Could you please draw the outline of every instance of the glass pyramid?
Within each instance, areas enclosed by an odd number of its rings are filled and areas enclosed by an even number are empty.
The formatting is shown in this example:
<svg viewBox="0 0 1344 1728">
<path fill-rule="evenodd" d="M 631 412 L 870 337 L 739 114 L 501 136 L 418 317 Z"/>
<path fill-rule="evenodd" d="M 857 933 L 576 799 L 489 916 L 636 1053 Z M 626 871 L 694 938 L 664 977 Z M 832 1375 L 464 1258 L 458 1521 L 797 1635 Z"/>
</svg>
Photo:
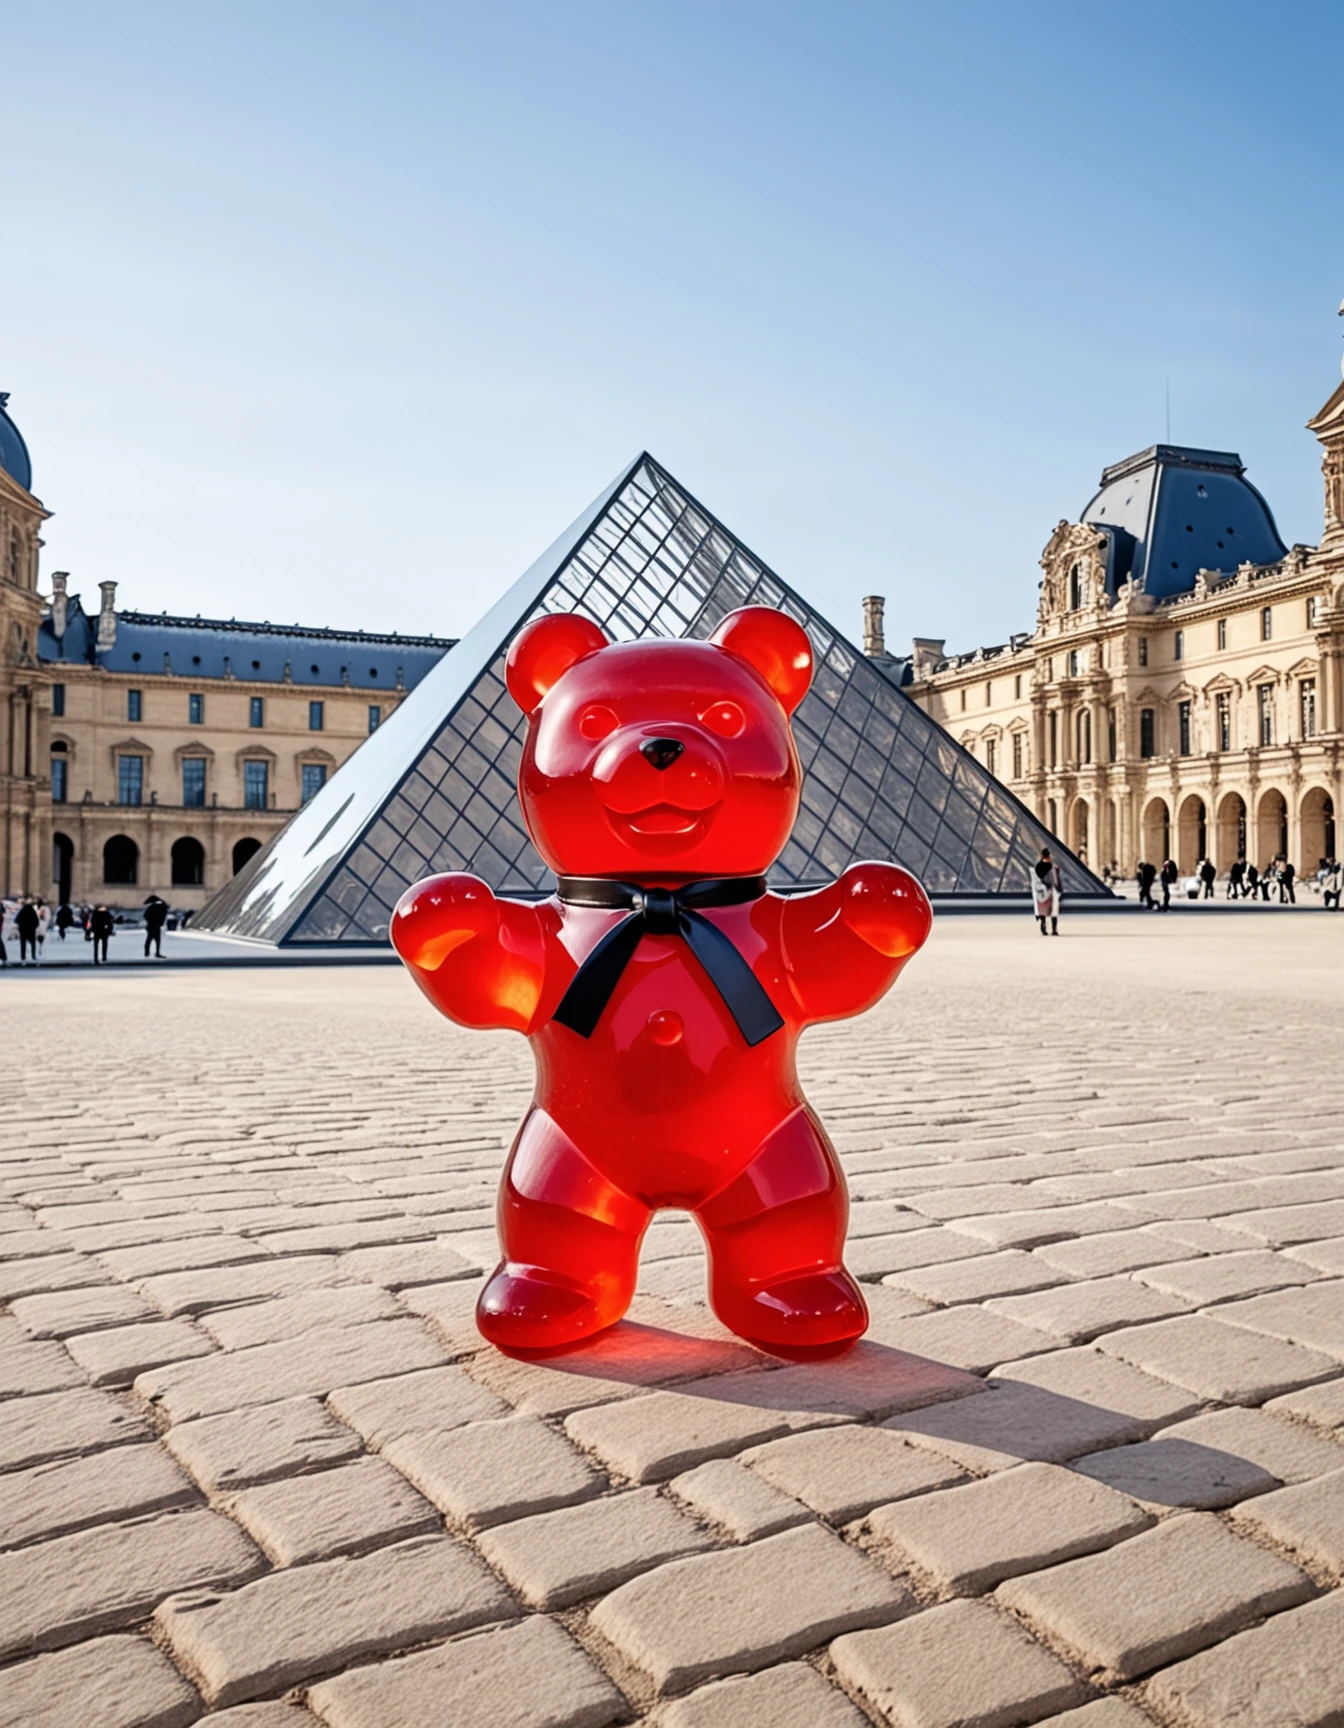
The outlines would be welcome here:
<svg viewBox="0 0 1344 1728">
<path fill-rule="evenodd" d="M 814 684 L 793 718 L 805 779 L 798 823 L 770 878 L 777 889 L 821 884 L 860 858 L 892 859 L 907 867 L 936 895 L 1026 894 L 1030 866 L 1048 844 L 1060 864 L 1066 894 L 1107 897 L 1109 891 L 1004 788 L 897 688 L 900 665 L 867 658 L 757 558 L 647 454 L 641 454 L 460 641 L 334 777 L 195 919 L 192 927 L 279 944 L 383 944 L 395 902 L 413 880 L 444 870 L 470 870 L 499 891 L 524 896 L 548 893 L 554 881 L 526 835 L 514 790 L 526 723 L 504 688 L 506 646 L 523 623 L 548 611 L 576 611 L 591 617 L 614 640 L 644 636 L 707 637 L 726 613 L 748 603 L 786 610 L 807 629 L 817 658 Z"/>
</svg>

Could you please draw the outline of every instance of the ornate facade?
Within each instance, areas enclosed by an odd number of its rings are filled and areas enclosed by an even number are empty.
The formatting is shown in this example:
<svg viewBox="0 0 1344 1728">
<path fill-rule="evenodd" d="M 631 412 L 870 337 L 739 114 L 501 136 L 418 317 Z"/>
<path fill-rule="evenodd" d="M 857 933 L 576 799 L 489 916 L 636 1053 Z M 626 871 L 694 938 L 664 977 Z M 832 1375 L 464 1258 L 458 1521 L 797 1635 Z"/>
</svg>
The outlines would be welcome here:
<svg viewBox="0 0 1344 1728">
<path fill-rule="evenodd" d="M 1325 520 L 1320 546 L 1283 547 L 1268 508 L 1232 454 L 1158 445 L 1104 471 L 1100 490 L 1076 521 L 1060 521 L 1045 548 L 1036 628 L 1001 645 L 949 658 L 938 641 L 916 639 L 907 692 L 1029 805 L 1046 826 L 1094 866 L 1132 874 L 1140 860 L 1174 858 L 1185 873 L 1207 856 L 1224 872 L 1239 856 L 1262 865 L 1283 854 L 1304 872 L 1338 852 L 1344 741 L 1344 384 L 1308 424 L 1324 446 Z"/>
<path fill-rule="evenodd" d="M 99 608 L 87 612 L 62 571 L 53 573 L 49 602 L 37 593 L 39 530 L 48 513 L 32 493 L 27 450 L 0 403 L 0 542 L 5 559 L 0 590 L 0 688 L 5 732 L 0 747 L 4 893 L 132 907 L 154 891 L 182 910 L 198 908 L 256 852 L 392 712 L 449 647 L 447 640 L 117 611 L 115 583 L 102 582 Z"/>
</svg>

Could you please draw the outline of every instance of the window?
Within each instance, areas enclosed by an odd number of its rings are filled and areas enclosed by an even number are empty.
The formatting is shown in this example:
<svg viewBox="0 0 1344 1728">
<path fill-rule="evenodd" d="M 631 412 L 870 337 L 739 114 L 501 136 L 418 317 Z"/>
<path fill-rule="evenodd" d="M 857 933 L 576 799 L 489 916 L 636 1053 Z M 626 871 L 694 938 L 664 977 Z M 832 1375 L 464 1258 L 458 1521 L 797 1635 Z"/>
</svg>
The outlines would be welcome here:
<svg viewBox="0 0 1344 1728">
<path fill-rule="evenodd" d="M 326 768 L 324 764 L 306 763 L 302 765 L 302 789 L 301 798 L 303 803 L 307 802 L 322 788 L 326 778 Z"/>
<path fill-rule="evenodd" d="M 1225 650 L 1227 646 L 1227 619 L 1220 619 L 1217 623 L 1217 647 L 1219 651 Z"/>
<path fill-rule="evenodd" d="M 1184 756 L 1191 754 L 1191 703 L 1188 699 L 1178 703 L 1179 753 Z"/>
<path fill-rule="evenodd" d="M 56 682 L 51 688 L 52 707 L 51 711 L 54 717 L 63 717 L 65 713 L 65 684 Z"/>
<path fill-rule="evenodd" d="M 1021 674 L 1016 674 L 1014 680 L 1014 695 L 1015 699 L 1020 699 L 1022 692 L 1022 679 Z"/>
<path fill-rule="evenodd" d="M 314 731 L 322 731 L 324 727 L 324 702 L 320 700 L 311 700 L 308 705 L 309 713 L 308 718 L 309 730 Z"/>
<path fill-rule="evenodd" d="M 1155 754 L 1155 742 L 1154 709 L 1145 707 L 1140 713 L 1140 754 L 1142 758 L 1152 758 Z"/>
<path fill-rule="evenodd" d="M 1274 741 L 1273 712 L 1273 685 L 1264 684 L 1257 687 L 1258 718 L 1259 724 L 1258 733 L 1260 746 L 1271 746 Z"/>
<path fill-rule="evenodd" d="M 377 705 L 369 705 L 368 710 L 368 719 L 367 730 L 371 734 L 378 729 L 381 719 L 381 708 Z"/>
<path fill-rule="evenodd" d="M 1021 778 L 1023 771 L 1023 735 L 1015 732 L 1012 737 L 1012 770 L 1014 779 Z"/>
<path fill-rule="evenodd" d="M 985 755 L 986 767 L 991 775 L 996 773 L 996 740 L 992 739 L 986 740 L 985 749 Z"/>
<path fill-rule="evenodd" d="M 988 707 L 992 705 L 992 681 L 987 681 L 985 687 L 985 706 Z"/>
<path fill-rule="evenodd" d="M 249 702 L 249 725 L 253 728 L 262 728 L 264 724 L 264 698 L 257 696 L 252 696 Z"/>
<path fill-rule="evenodd" d="M 68 762 L 64 756 L 54 756 L 51 760 L 51 772 L 52 802 L 65 804 L 68 797 Z"/>
<path fill-rule="evenodd" d="M 1082 586 L 1080 566 L 1075 563 L 1071 568 L 1069 578 L 1069 609 L 1075 611 L 1081 609 L 1083 603 Z"/>
<path fill-rule="evenodd" d="M 143 709 L 142 692 L 138 689 L 128 689 L 127 694 L 127 718 L 130 723 L 141 723 Z"/>
<path fill-rule="evenodd" d="M 1107 720 L 1108 742 L 1108 761 L 1114 763 L 1117 759 L 1117 723 L 1116 710 L 1112 707 L 1108 712 Z"/>
<path fill-rule="evenodd" d="M 1053 682 L 1054 678 L 1054 666 L 1053 657 L 1048 657 L 1046 663 L 1046 676 L 1047 682 Z"/>
<path fill-rule="evenodd" d="M 1216 718 L 1219 750 L 1225 752 L 1231 750 L 1231 728 L 1230 693 L 1223 691 L 1216 694 Z"/>
<path fill-rule="evenodd" d="M 1260 614 L 1261 632 L 1261 641 L 1268 641 L 1272 640 L 1272 628 L 1273 620 L 1271 607 L 1263 607 Z"/>
<path fill-rule="evenodd" d="M 1173 638 L 1173 657 L 1176 662 L 1184 659 L 1184 630 L 1175 630 Z"/>
<path fill-rule="evenodd" d="M 1091 711 L 1083 708 L 1078 715 L 1077 728 L 1078 760 L 1080 764 L 1089 764 L 1092 759 L 1092 740 Z"/>
<path fill-rule="evenodd" d="M 967 693 L 964 687 L 960 691 L 960 708 L 963 713 L 967 708 Z"/>
<path fill-rule="evenodd" d="M 1058 714 L 1057 710 L 1050 710 L 1048 730 L 1049 738 L 1049 764 L 1051 768 L 1057 767 L 1058 758 Z"/>
<path fill-rule="evenodd" d="M 1137 663 L 1139 667 L 1148 667 L 1148 639 L 1140 636 L 1137 640 Z"/>
<path fill-rule="evenodd" d="M 206 776 L 206 760 L 202 758 L 184 758 L 182 762 L 182 804 L 187 807 L 205 807 Z"/>
<path fill-rule="evenodd" d="M 138 755 L 123 755 L 118 757 L 118 799 L 120 804 L 138 806 L 142 802 L 144 758 Z"/>
<path fill-rule="evenodd" d="M 188 722 L 192 725 L 200 725 L 204 723 L 204 693 L 194 692 L 189 694 L 188 703 Z"/>
<path fill-rule="evenodd" d="M 267 762 L 250 760 L 244 763 L 244 806 L 250 809 L 266 809 L 268 805 L 268 766 Z"/>
<path fill-rule="evenodd" d="M 1299 693 L 1301 728 L 1300 735 L 1302 739 L 1314 738 L 1317 732 L 1316 715 L 1316 684 L 1314 679 L 1304 679 L 1299 682 Z"/>
<path fill-rule="evenodd" d="M 1312 596 L 1306 600 L 1306 623 L 1308 630 L 1316 627 L 1319 621 L 1320 613 L 1320 597 Z"/>
<path fill-rule="evenodd" d="M 1068 676 L 1076 679 L 1079 675 L 1079 651 L 1075 649 L 1069 651 L 1068 658 Z"/>
</svg>

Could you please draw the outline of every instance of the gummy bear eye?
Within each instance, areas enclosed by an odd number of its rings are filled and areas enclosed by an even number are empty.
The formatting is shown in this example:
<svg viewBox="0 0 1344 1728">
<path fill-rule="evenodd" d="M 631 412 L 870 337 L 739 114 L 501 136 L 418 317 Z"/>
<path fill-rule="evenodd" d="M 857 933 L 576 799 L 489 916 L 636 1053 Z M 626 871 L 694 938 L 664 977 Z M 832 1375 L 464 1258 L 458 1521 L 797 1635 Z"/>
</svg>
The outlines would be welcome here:
<svg viewBox="0 0 1344 1728">
<path fill-rule="evenodd" d="M 579 730 L 585 738 L 594 741 L 604 738 L 614 731 L 619 723 L 617 715 L 608 707 L 596 703 L 584 709 L 579 719 Z"/>
<path fill-rule="evenodd" d="M 703 711 L 700 717 L 703 724 L 722 737 L 731 738 L 738 736 L 745 727 L 745 716 L 741 708 L 734 702 L 725 700 L 713 703 Z"/>
</svg>

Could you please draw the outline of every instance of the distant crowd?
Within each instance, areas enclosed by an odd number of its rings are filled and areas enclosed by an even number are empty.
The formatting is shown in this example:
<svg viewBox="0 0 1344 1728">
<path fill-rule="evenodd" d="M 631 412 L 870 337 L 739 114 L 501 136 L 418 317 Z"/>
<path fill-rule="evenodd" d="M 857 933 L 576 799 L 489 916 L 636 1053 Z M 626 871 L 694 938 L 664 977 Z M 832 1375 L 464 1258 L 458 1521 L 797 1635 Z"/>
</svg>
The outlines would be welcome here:
<svg viewBox="0 0 1344 1728">
<path fill-rule="evenodd" d="M 1292 862 L 1280 854 L 1262 868 L 1242 858 L 1230 865 L 1225 878 L 1225 899 L 1259 899 L 1270 902 L 1276 889 L 1278 904 L 1296 904 L 1296 887 L 1300 879 Z M 1182 885 L 1181 871 L 1170 857 L 1158 866 L 1149 861 L 1140 861 L 1134 874 L 1141 903 L 1149 909 L 1169 910 L 1173 890 Z M 1317 870 L 1308 879 L 1321 894 L 1325 909 L 1338 912 L 1344 880 L 1344 868 L 1338 859 L 1321 858 Z M 1200 860 L 1192 876 L 1184 879 L 1182 890 L 1189 899 L 1214 899 L 1218 872 L 1211 859 Z M 1122 879 L 1114 862 L 1103 873 L 1103 879 L 1111 886 Z"/>
<path fill-rule="evenodd" d="M 54 910 L 40 897 L 4 898 L 0 930 L 0 968 L 10 965 L 10 945 L 17 946 L 17 964 L 39 966 L 42 962 L 44 947 L 51 929 L 55 928 L 59 941 L 65 943 L 71 930 L 81 930 L 85 942 L 92 944 L 94 965 L 102 965 L 108 961 L 108 943 L 117 924 L 124 921 L 122 915 L 115 914 L 104 904 L 74 906 L 63 902 Z M 144 955 L 162 958 L 161 937 L 169 915 L 169 905 L 158 895 L 148 896 L 143 909 Z"/>
</svg>

